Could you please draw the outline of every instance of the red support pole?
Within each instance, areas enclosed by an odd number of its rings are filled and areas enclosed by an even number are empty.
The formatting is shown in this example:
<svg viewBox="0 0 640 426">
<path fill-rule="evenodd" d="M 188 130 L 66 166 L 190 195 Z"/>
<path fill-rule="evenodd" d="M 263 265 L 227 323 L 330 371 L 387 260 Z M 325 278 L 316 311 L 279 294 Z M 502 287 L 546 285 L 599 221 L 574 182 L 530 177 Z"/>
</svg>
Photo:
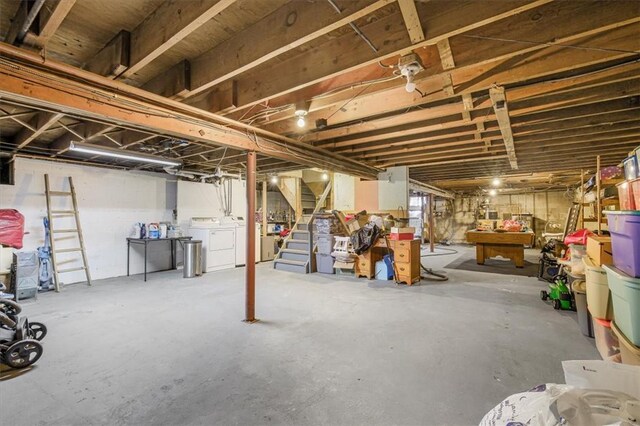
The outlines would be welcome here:
<svg viewBox="0 0 640 426">
<path fill-rule="evenodd" d="M 256 176 L 256 153 L 250 150 L 247 154 L 247 175 L 246 179 L 247 217 L 246 224 L 247 228 L 246 255 L 246 309 L 245 322 L 256 322 L 255 313 L 255 242 L 256 241 L 255 228 Z"/>
</svg>

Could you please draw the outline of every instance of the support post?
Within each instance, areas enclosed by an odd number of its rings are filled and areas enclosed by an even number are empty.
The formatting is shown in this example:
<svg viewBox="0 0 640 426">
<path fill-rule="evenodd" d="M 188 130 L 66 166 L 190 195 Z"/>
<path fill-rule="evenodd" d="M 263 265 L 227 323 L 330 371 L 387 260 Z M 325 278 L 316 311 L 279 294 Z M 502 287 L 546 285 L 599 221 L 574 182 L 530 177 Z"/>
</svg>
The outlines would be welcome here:
<svg viewBox="0 0 640 426">
<path fill-rule="evenodd" d="M 596 205 L 597 211 L 596 215 L 597 223 L 597 234 L 602 236 L 602 216 L 601 193 L 601 179 L 600 174 L 601 162 L 601 158 L 598 154 L 597 159 L 596 170 Z"/>
<path fill-rule="evenodd" d="M 248 151 L 246 168 L 247 172 L 246 182 L 247 212 L 247 220 L 246 263 L 246 307 L 245 322 L 252 323 L 256 321 L 255 314 L 255 240 L 256 236 L 255 229 L 256 179 L 256 151 Z"/>
<path fill-rule="evenodd" d="M 434 218 L 433 214 L 434 206 L 433 200 L 434 196 L 433 194 L 429 194 L 429 233 L 430 247 L 430 251 L 432 254 L 435 250 L 435 246 L 434 237 L 435 234 L 434 229 Z"/>
<path fill-rule="evenodd" d="M 262 213 L 263 211 L 262 218 L 262 236 L 266 237 L 267 235 L 267 201 L 268 183 L 266 180 L 262 182 Z"/>
<path fill-rule="evenodd" d="M 580 203 L 581 201 L 580 212 L 581 224 L 580 229 L 584 229 L 585 225 L 584 224 L 584 209 L 585 205 L 584 176 L 584 171 L 585 170 L 581 169 L 581 198 Z"/>
</svg>

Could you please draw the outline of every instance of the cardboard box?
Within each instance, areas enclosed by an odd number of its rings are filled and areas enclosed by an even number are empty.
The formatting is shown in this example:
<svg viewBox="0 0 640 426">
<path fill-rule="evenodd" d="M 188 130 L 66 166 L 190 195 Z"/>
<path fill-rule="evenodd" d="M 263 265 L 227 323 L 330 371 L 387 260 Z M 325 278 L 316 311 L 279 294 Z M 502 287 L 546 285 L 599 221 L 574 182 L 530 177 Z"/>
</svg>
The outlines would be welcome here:
<svg viewBox="0 0 640 426">
<path fill-rule="evenodd" d="M 613 265 L 611 237 L 606 236 L 590 235 L 587 240 L 587 254 L 596 266 L 607 265 Z"/>
<path fill-rule="evenodd" d="M 415 227 L 405 227 L 401 228 L 397 227 L 392 227 L 390 231 L 393 234 L 397 234 L 408 233 L 415 234 Z"/>
<path fill-rule="evenodd" d="M 412 233 L 392 233 L 390 234 L 389 235 L 389 239 L 398 241 L 401 240 L 413 240 L 414 238 L 414 234 Z"/>
</svg>

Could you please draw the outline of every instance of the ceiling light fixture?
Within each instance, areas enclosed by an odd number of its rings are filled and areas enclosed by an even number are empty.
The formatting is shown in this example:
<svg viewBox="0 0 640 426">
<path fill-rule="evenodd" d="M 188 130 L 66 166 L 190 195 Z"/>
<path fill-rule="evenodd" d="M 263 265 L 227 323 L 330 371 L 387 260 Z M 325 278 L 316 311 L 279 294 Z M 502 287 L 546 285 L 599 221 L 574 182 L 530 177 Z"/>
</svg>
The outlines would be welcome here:
<svg viewBox="0 0 640 426">
<path fill-rule="evenodd" d="M 495 197 L 497 195 L 497 191 L 496 189 L 493 189 L 489 190 L 489 195 L 493 197 Z"/>
<path fill-rule="evenodd" d="M 492 180 L 492 184 L 495 188 L 496 187 L 500 186 L 501 182 L 501 180 L 497 177 Z"/>
<path fill-rule="evenodd" d="M 327 181 L 329 180 L 329 176 L 327 172 L 323 172 L 322 176 L 321 177 L 323 181 Z"/>
<path fill-rule="evenodd" d="M 271 183 L 273 184 L 277 184 L 278 182 L 278 177 L 277 175 L 273 175 L 271 178 Z"/>
<path fill-rule="evenodd" d="M 305 102 L 297 102 L 295 105 L 295 110 L 294 114 L 296 118 L 297 118 L 296 123 L 298 127 L 302 128 L 306 126 L 306 121 L 305 117 L 308 113 L 308 108 L 309 110 L 308 104 Z"/>
<path fill-rule="evenodd" d="M 96 145 L 77 142 L 71 142 L 69 146 L 69 150 L 75 152 L 91 154 L 127 160 L 171 166 L 181 166 L 182 162 L 178 160 L 167 159 L 162 157 L 137 152 L 135 153 L 119 149 L 104 147 Z"/>
<path fill-rule="evenodd" d="M 412 53 L 407 55 L 400 57 L 398 64 L 398 68 L 400 71 L 400 73 L 406 80 L 405 90 L 409 93 L 413 93 L 416 89 L 416 85 L 414 81 L 414 76 L 424 69 L 420 57 L 416 54 Z"/>
</svg>

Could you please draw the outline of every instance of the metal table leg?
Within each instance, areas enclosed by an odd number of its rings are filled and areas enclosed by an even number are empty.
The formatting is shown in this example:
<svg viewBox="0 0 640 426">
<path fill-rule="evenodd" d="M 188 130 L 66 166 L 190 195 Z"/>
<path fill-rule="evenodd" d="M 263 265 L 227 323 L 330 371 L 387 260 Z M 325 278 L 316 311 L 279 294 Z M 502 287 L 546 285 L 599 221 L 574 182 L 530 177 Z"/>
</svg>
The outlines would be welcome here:
<svg viewBox="0 0 640 426">
<path fill-rule="evenodd" d="M 149 241 L 145 240 L 144 245 L 144 280 L 146 283 L 147 279 L 147 248 L 148 242 Z"/>
<path fill-rule="evenodd" d="M 171 249 L 171 267 L 174 271 L 177 267 L 176 262 L 176 241 L 177 240 L 173 239 L 171 241 L 170 239 Z"/>
<path fill-rule="evenodd" d="M 130 240 L 127 240 L 127 276 L 131 275 L 130 274 Z"/>
</svg>

